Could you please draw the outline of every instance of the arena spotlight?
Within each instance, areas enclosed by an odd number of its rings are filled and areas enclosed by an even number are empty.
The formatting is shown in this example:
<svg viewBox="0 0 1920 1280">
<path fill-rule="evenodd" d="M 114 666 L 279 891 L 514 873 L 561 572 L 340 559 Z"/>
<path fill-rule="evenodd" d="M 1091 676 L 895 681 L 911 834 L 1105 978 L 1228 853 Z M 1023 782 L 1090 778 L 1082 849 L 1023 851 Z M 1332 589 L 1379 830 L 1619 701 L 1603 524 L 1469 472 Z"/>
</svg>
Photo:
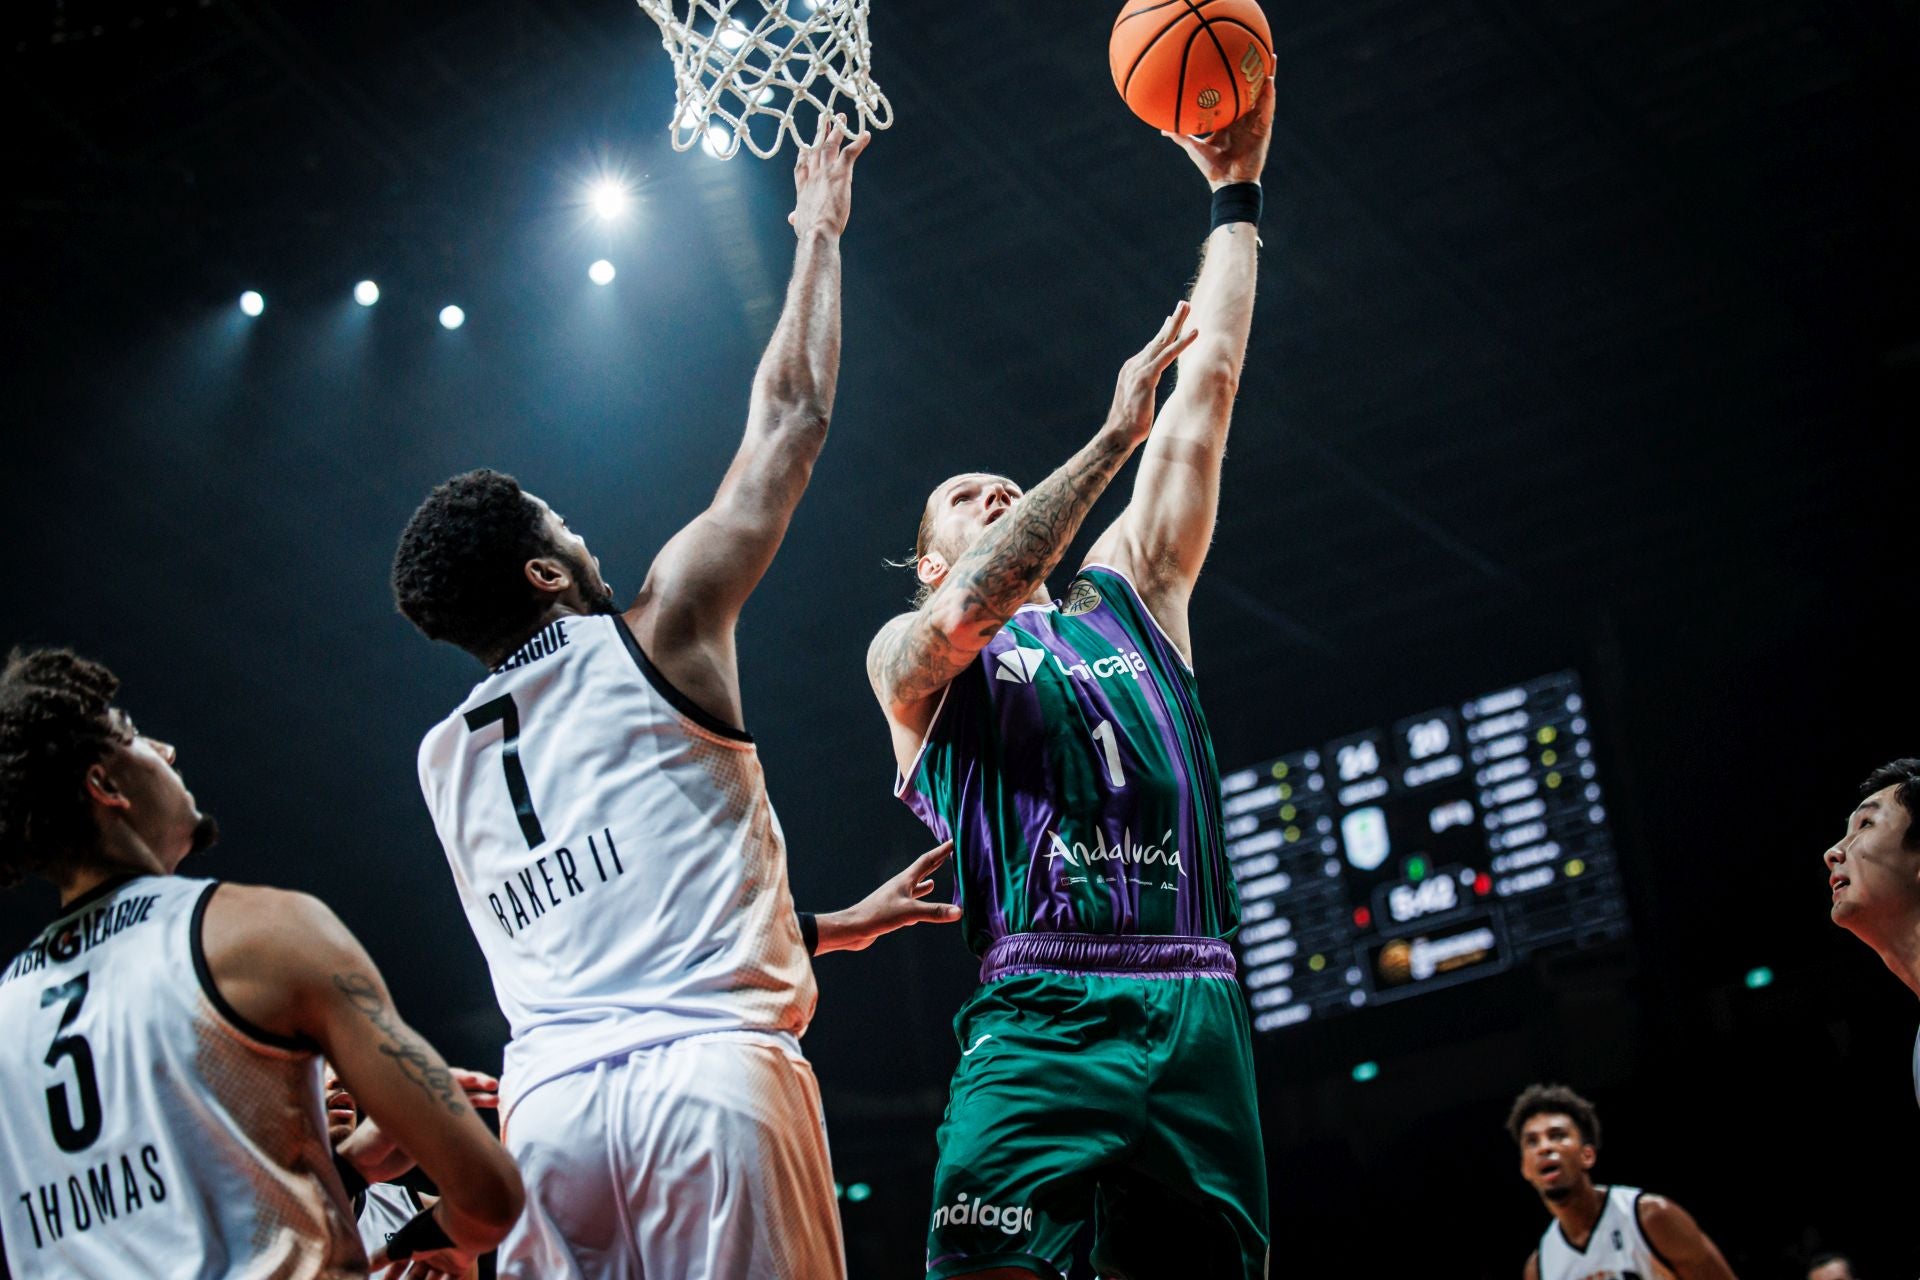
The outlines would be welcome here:
<svg viewBox="0 0 1920 1280">
<path fill-rule="evenodd" d="M 701 141 L 702 150 L 708 155 L 715 158 L 725 158 L 731 155 L 738 145 L 730 128 L 720 124 L 712 124 L 707 127 Z"/>
<path fill-rule="evenodd" d="M 594 262 L 590 267 L 588 273 L 590 279 L 594 284 L 603 286 L 612 282 L 616 275 L 616 270 L 613 264 L 605 258 Z"/>
<path fill-rule="evenodd" d="M 1365 1083 L 1376 1079 L 1380 1073 L 1380 1067 L 1376 1061 L 1368 1060 L 1357 1064 L 1352 1068 L 1351 1075 L 1353 1080 L 1358 1083 Z"/>
<path fill-rule="evenodd" d="M 264 312 L 265 303 L 263 295 L 256 290 L 247 290 L 240 295 L 239 302 L 240 310 L 249 317 L 258 317 Z"/>
<path fill-rule="evenodd" d="M 379 300 L 380 292 L 378 285 L 373 280 L 362 280 L 354 286 L 353 293 L 354 300 L 363 307 L 371 307 Z"/>
<path fill-rule="evenodd" d="M 855 1182 L 846 1187 L 846 1197 L 849 1202 L 858 1203 L 871 1199 L 872 1191 L 870 1184 L 863 1182 Z"/>
<path fill-rule="evenodd" d="M 629 194 L 624 184 L 615 177 L 603 177 L 594 181 L 588 189 L 587 202 L 593 213 L 603 220 L 611 221 L 618 218 L 626 211 L 629 201 Z"/>
<path fill-rule="evenodd" d="M 747 42 L 750 34 L 747 28 L 737 20 L 731 20 L 717 34 L 718 43 L 724 48 L 730 51 L 737 50 Z"/>
<path fill-rule="evenodd" d="M 446 330 L 456 330 L 464 324 L 466 317 L 463 309 L 456 305 L 447 305 L 439 312 L 439 322 Z"/>
<path fill-rule="evenodd" d="M 1758 990 L 1770 986 L 1774 980 L 1774 974 L 1770 967 L 1760 966 L 1749 970 L 1745 976 L 1744 982 L 1746 987 L 1751 990 Z"/>
</svg>

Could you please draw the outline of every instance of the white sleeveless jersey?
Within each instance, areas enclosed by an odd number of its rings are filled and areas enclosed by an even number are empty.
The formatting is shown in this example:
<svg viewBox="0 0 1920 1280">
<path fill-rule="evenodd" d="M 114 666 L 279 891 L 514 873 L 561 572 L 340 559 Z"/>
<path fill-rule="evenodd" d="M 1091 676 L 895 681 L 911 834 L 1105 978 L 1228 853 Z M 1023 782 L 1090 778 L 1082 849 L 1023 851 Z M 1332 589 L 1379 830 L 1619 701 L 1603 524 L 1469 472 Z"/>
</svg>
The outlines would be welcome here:
<svg viewBox="0 0 1920 1280">
<path fill-rule="evenodd" d="M 1674 1273 L 1666 1266 L 1641 1229 L 1637 1206 L 1643 1191 L 1638 1188 L 1615 1186 L 1606 1189 L 1605 1205 L 1584 1249 L 1573 1248 L 1556 1221 L 1547 1228 L 1539 1247 L 1539 1280 L 1670 1280 Z"/>
<path fill-rule="evenodd" d="M 408 1187 L 394 1182 L 369 1185 L 361 1197 L 356 1224 L 360 1240 L 369 1257 L 386 1246 L 392 1236 L 421 1212 L 424 1207 L 419 1197 Z"/>
<path fill-rule="evenodd" d="M 502 1118 L 536 1085 L 600 1058 L 692 1034 L 743 1029 L 801 1034 L 812 1014 L 817 992 L 788 887 L 784 842 L 751 738 L 719 722 L 675 690 L 649 662 L 621 617 L 612 614 L 556 619 L 501 665 L 423 740 L 419 755 L 419 777 L 467 916 L 489 966 L 497 1000 L 512 1029 L 502 1077 Z"/>
<path fill-rule="evenodd" d="M 200 942 L 201 918 L 215 882 L 149 875 L 115 883 L 77 900 L 0 974 L 0 1074 L 9 1104 L 0 1118 L 0 1237 L 14 1279 L 119 1280 L 133 1276 L 186 1280 L 288 1280 L 366 1276 L 366 1262 L 327 1144 L 318 1052 L 250 1027 L 212 986 Z"/>
</svg>

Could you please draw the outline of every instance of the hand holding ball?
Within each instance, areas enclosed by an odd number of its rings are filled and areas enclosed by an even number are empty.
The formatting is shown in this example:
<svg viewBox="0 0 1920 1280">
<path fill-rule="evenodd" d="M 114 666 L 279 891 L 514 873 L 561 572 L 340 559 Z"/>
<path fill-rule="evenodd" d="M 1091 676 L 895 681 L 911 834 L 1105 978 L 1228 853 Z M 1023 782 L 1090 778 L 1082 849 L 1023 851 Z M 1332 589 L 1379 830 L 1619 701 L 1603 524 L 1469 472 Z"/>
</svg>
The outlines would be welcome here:
<svg viewBox="0 0 1920 1280">
<path fill-rule="evenodd" d="M 1129 0 L 1116 21 L 1110 41 L 1110 65 L 1116 87 L 1136 115 L 1157 129 L 1188 135 L 1207 134 L 1227 127 L 1255 104 L 1274 67 L 1271 32 L 1266 17 L 1254 0 Z"/>
</svg>

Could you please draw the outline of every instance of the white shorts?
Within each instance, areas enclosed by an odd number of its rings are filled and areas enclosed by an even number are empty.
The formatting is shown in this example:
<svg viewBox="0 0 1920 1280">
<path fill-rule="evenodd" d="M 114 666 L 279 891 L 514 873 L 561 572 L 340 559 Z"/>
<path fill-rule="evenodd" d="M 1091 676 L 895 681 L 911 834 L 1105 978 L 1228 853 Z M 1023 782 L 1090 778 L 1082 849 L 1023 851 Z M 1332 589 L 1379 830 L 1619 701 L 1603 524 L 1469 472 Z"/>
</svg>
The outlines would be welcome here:
<svg viewBox="0 0 1920 1280">
<path fill-rule="evenodd" d="M 818 1086 L 810 1066 L 789 1038 L 748 1032 L 699 1035 L 604 1060 L 541 1084 L 517 1103 L 503 1137 L 527 1184 L 527 1209 L 499 1251 L 499 1274 L 517 1280 L 842 1280 L 845 1264 Z"/>
</svg>

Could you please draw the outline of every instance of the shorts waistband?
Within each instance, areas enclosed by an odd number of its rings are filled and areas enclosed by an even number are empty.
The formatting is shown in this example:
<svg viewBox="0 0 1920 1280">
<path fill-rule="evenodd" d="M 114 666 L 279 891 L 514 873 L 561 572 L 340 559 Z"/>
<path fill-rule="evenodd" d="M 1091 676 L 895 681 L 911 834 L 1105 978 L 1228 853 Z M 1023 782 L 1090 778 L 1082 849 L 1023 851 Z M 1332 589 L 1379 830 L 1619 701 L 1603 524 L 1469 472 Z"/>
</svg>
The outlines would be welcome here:
<svg viewBox="0 0 1920 1280">
<path fill-rule="evenodd" d="M 1097 935 L 1062 933 L 1017 933 L 993 941 L 981 959 L 980 978 L 982 982 L 1032 972 L 1094 973 L 1151 978 L 1204 977 L 1233 977 L 1237 971 L 1230 943 L 1219 939 L 1148 935 Z"/>
</svg>

